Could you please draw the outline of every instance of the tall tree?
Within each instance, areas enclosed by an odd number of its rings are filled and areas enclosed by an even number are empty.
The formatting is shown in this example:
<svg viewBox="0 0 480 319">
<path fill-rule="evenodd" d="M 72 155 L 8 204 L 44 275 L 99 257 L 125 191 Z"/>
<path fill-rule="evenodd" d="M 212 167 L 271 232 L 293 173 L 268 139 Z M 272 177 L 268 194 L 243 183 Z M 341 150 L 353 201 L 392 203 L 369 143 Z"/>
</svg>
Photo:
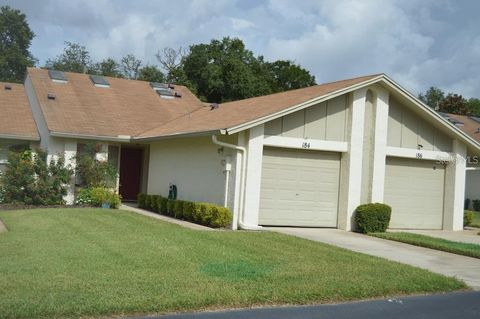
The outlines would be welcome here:
<svg viewBox="0 0 480 319">
<path fill-rule="evenodd" d="M 166 75 L 165 80 L 170 83 L 180 83 L 186 81 L 185 75 L 183 71 L 183 57 L 188 54 L 188 50 L 181 47 L 177 49 L 167 47 L 160 51 L 157 52 L 156 57 L 163 69 Z"/>
<path fill-rule="evenodd" d="M 471 98 L 466 102 L 466 106 L 469 112 L 474 115 L 480 116 L 480 99 L 478 98 Z"/>
<path fill-rule="evenodd" d="M 8 6 L 2 6 L 0 9 L 0 81 L 13 82 L 23 82 L 27 66 L 32 66 L 37 62 L 29 50 L 31 42 L 35 35 L 31 30 L 26 19 L 26 16 L 18 10 L 14 10 Z"/>
<path fill-rule="evenodd" d="M 65 47 L 62 54 L 53 59 L 48 59 L 46 63 L 46 68 L 58 70 L 62 71 L 66 71 L 80 73 L 87 73 L 90 68 L 92 68 L 92 63 L 90 58 L 90 54 L 86 47 L 80 44 L 66 41 L 65 43 Z"/>
<path fill-rule="evenodd" d="M 122 58 L 121 62 L 121 66 L 123 74 L 126 78 L 131 79 L 137 79 L 139 74 L 139 70 L 142 64 L 143 63 L 132 54 L 129 54 Z"/>
<path fill-rule="evenodd" d="M 164 75 L 159 68 L 153 65 L 147 65 L 145 66 L 139 70 L 139 74 L 138 79 L 140 80 L 152 82 L 165 82 L 165 77 Z"/>
<path fill-rule="evenodd" d="M 315 77 L 310 74 L 310 72 L 302 68 L 298 65 L 290 61 L 280 60 L 271 63 L 266 62 L 266 68 L 269 73 L 271 84 L 271 88 L 273 92 L 279 92 L 288 90 L 301 88 L 314 85 L 316 84 Z"/>
<path fill-rule="evenodd" d="M 436 87 L 431 87 L 424 93 L 419 94 L 418 98 L 423 102 L 429 106 L 434 109 L 437 109 L 441 103 L 445 98 L 445 93 L 440 89 Z"/>
<path fill-rule="evenodd" d="M 438 109 L 439 112 L 451 113 L 455 114 L 464 115 L 468 115 L 469 111 L 466 104 L 466 100 L 461 95 L 449 93 L 444 100 L 440 102 Z"/>
<path fill-rule="evenodd" d="M 96 63 L 89 69 L 89 73 L 94 74 L 113 77 L 123 77 L 122 70 L 121 72 L 120 66 L 115 60 L 111 58 L 107 58 L 100 62 Z"/>
<path fill-rule="evenodd" d="M 192 82 L 200 97 L 210 102 L 222 102 L 241 99 L 254 96 L 270 93 L 269 83 L 262 67 L 263 59 L 255 57 L 252 51 L 246 49 L 244 44 L 240 39 L 227 37 L 220 40 L 213 40 L 208 44 L 191 45 L 190 49 L 190 53 L 183 58 L 183 69 L 188 80 Z"/>
</svg>

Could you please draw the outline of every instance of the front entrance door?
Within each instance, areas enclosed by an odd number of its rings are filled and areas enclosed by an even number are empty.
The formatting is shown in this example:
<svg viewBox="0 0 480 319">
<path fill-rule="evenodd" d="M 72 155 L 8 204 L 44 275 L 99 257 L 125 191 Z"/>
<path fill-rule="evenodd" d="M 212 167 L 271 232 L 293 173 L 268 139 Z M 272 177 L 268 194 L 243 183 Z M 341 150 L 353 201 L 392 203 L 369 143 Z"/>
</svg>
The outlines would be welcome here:
<svg viewBox="0 0 480 319">
<path fill-rule="evenodd" d="M 132 200 L 136 200 L 137 196 L 140 191 L 141 175 L 142 170 L 143 154 L 143 149 L 139 148 L 133 148 L 121 147 L 120 166 L 120 181 L 119 192 L 122 197 L 122 199 L 127 201 Z"/>
</svg>

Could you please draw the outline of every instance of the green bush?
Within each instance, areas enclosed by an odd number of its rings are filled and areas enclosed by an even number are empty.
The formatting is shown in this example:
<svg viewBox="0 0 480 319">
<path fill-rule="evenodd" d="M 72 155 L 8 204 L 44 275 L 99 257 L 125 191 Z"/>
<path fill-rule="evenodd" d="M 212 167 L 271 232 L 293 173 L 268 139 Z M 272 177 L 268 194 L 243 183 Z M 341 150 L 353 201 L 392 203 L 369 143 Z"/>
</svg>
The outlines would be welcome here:
<svg viewBox="0 0 480 319">
<path fill-rule="evenodd" d="M 385 232 L 388 227 L 391 215 L 391 207 L 385 204 L 377 203 L 371 203 L 358 206 L 355 213 L 355 220 L 358 232 L 364 233 Z"/>
<path fill-rule="evenodd" d="M 480 211 L 480 200 L 473 200 L 472 202 L 473 206 L 473 210 L 476 211 Z"/>
<path fill-rule="evenodd" d="M 95 188 L 84 188 L 80 189 L 76 196 L 75 204 L 80 205 L 90 205 L 96 207 L 102 207 L 103 205 L 107 205 L 111 208 L 116 209 L 120 207 L 121 201 L 121 197 L 116 192 L 111 189 L 100 187 Z"/>
<path fill-rule="evenodd" d="M 147 195 L 143 193 L 141 193 L 137 195 L 137 199 L 138 207 L 141 208 L 146 208 L 146 197 Z"/>
<path fill-rule="evenodd" d="M 101 143 L 90 143 L 86 144 L 81 144 L 83 147 L 80 152 L 77 152 L 76 159 L 76 165 L 75 172 L 79 179 L 81 186 L 89 188 L 113 188 L 116 186 L 117 178 L 117 168 L 108 161 L 97 159 L 97 155 L 101 147 Z"/>
<path fill-rule="evenodd" d="M 139 194 L 139 204 L 140 206 L 140 201 L 145 202 L 145 208 L 152 211 L 176 218 L 182 219 L 210 227 L 216 228 L 229 226 L 232 220 L 232 215 L 229 209 L 227 208 L 207 203 L 198 203 L 180 200 L 174 200 L 156 195 L 151 195 Z"/>
<path fill-rule="evenodd" d="M 95 188 L 91 188 L 90 192 L 91 200 L 91 204 L 94 206 L 100 207 L 104 205 L 105 204 L 114 209 L 118 209 L 121 203 L 121 199 L 119 194 L 115 193 L 113 190 L 101 187 L 97 187 Z"/>
<path fill-rule="evenodd" d="M 161 196 L 157 195 L 153 195 L 151 201 L 152 211 L 157 212 L 155 213 L 160 213 L 161 211 Z"/>
<path fill-rule="evenodd" d="M 4 173 L 0 175 L 0 183 L 2 186 L 2 195 L 4 203 L 35 205 L 57 205 L 64 204 L 63 198 L 67 193 L 67 189 L 73 172 L 70 167 L 65 165 L 64 154 L 59 154 L 57 159 L 51 159 L 47 165 L 47 153 L 39 148 L 34 155 L 31 150 L 15 151 L 11 151 L 8 156 L 8 162 Z"/>
<path fill-rule="evenodd" d="M 474 212 L 466 210 L 465 209 L 464 216 L 463 222 L 464 226 L 470 226 L 472 224 L 474 216 Z"/>
<path fill-rule="evenodd" d="M 173 217 L 177 218 L 178 219 L 183 219 L 183 209 L 184 201 L 180 200 L 175 200 L 174 207 L 174 213 Z"/>
</svg>

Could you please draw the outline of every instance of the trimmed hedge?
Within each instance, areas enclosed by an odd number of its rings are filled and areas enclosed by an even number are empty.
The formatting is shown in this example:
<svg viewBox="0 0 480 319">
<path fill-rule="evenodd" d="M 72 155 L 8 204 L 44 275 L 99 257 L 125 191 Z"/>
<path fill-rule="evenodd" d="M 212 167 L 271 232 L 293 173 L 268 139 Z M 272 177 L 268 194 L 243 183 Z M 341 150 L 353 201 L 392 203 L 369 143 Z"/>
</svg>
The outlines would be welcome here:
<svg viewBox="0 0 480 319">
<path fill-rule="evenodd" d="M 388 227 L 391 215 L 391 207 L 385 204 L 377 203 L 371 203 L 358 206 L 355 213 L 355 220 L 358 232 L 365 233 L 385 232 Z"/>
<path fill-rule="evenodd" d="M 232 215 L 229 209 L 224 207 L 208 203 L 199 203 L 187 201 L 169 199 L 158 195 L 138 194 L 138 207 L 161 214 L 214 228 L 220 228 L 230 226 L 232 219 Z"/>
</svg>

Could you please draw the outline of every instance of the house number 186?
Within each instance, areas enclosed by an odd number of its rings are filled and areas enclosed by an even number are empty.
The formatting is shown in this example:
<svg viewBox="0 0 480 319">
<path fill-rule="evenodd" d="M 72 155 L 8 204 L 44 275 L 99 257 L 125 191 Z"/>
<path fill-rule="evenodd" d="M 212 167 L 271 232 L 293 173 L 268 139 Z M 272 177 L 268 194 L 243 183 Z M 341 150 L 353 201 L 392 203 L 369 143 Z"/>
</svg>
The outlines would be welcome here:
<svg viewBox="0 0 480 319">
<path fill-rule="evenodd" d="M 302 144 L 302 148 L 307 149 L 311 148 L 310 147 L 310 143 L 308 142 L 303 142 Z"/>
</svg>

